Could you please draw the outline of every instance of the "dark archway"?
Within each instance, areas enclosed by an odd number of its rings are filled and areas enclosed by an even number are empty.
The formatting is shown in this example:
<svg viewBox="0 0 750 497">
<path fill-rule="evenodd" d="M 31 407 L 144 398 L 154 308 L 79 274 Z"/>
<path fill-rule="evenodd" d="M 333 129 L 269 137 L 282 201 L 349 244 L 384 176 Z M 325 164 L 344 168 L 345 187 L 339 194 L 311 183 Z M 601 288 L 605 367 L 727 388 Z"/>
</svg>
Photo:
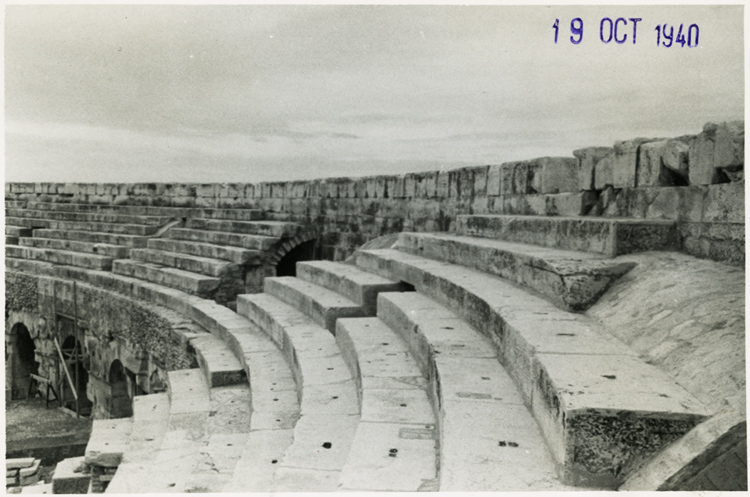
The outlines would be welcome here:
<svg viewBox="0 0 750 497">
<path fill-rule="evenodd" d="M 111 418 L 123 418 L 132 416 L 133 412 L 130 382 L 125 368 L 119 360 L 114 360 L 111 366 L 108 377 L 108 383 L 110 387 L 111 395 L 108 410 Z"/>
<path fill-rule="evenodd" d="M 296 263 L 300 261 L 315 260 L 315 244 L 316 240 L 313 239 L 302 243 L 293 248 L 282 257 L 278 262 L 276 266 L 276 276 L 296 276 Z"/>
<path fill-rule="evenodd" d="M 28 397 L 31 384 L 32 383 L 31 374 L 38 374 L 38 369 L 39 365 L 35 358 L 36 346 L 27 327 L 22 323 L 18 323 L 11 329 L 11 340 L 9 344 L 8 359 L 10 368 L 11 396 L 12 400 L 24 399 Z"/>
</svg>

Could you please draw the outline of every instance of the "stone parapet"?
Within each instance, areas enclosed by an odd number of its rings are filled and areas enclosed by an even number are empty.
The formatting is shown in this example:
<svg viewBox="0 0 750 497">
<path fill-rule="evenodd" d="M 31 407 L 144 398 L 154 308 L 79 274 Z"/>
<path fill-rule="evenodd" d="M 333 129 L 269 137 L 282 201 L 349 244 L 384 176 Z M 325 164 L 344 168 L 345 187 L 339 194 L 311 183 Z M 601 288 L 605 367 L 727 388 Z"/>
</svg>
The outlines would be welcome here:
<svg viewBox="0 0 750 497">
<path fill-rule="evenodd" d="M 574 150 L 571 157 L 549 157 L 441 171 L 414 172 L 398 175 L 324 178 L 306 181 L 207 184 L 165 183 L 100 184 L 86 183 L 6 183 L 7 208 L 30 208 L 39 203 L 87 204 L 92 206 L 135 206 L 157 215 L 157 208 L 190 208 L 192 218 L 197 209 L 256 209 L 264 211 L 267 219 L 315 225 L 320 233 L 332 235 L 318 245 L 322 258 L 341 260 L 364 242 L 382 235 L 402 231 L 453 231 L 457 215 L 482 213 L 528 215 L 625 217 L 675 220 L 691 235 L 682 249 L 691 254 L 736 264 L 744 260 L 744 241 L 729 248 L 724 237 L 713 237 L 715 223 L 744 224 L 744 122 L 707 123 L 700 134 L 673 138 L 639 138 L 615 142 L 612 147 L 593 147 Z"/>
</svg>

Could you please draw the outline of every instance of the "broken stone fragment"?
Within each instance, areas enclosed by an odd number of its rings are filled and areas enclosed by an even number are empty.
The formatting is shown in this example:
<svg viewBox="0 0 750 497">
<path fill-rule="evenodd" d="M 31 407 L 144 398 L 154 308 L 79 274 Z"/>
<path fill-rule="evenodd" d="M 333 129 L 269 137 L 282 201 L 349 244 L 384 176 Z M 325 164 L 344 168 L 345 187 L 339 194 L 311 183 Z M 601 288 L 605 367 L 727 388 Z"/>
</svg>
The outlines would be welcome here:
<svg viewBox="0 0 750 497">
<path fill-rule="evenodd" d="M 637 186 L 687 186 L 689 173 L 688 168 L 688 158 L 689 146 L 681 140 L 671 139 L 645 143 L 640 146 L 639 161 L 637 171 Z"/>
<path fill-rule="evenodd" d="M 614 149 L 610 147 L 588 147 L 590 148 L 580 149 L 573 151 L 573 155 L 578 159 L 578 188 L 581 190 L 591 190 L 595 188 L 594 181 L 595 177 L 594 174 L 597 163 L 607 156 L 614 153 Z"/>
<path fill-rule="evenodd" d="M 732 172 L 734 177 L 738 177 L 735 173 L 744 167 L 744 120 L 718 123 L 708 123 L 703 127 L 703 132 L 698 135 L 689 150 L 689 179 L 691 185 L 703 185 L 720 183 L 723 179 L 720 170 Z"/>
<path fill-rule="evenodd" d="M 612 182 L 606 184 L 612 184 L 615 188 L 632 187 L 637 186 L 636 182 L 637 166 L 637 158 L 639 147 L 645 143 L 655 141 L 659 139 L 637 138 L 636 139 L 616 142 L 614 145 L 614 154 L 613 161 L 611 165 L 612 171 L 611 175 Z"/>
</svg>

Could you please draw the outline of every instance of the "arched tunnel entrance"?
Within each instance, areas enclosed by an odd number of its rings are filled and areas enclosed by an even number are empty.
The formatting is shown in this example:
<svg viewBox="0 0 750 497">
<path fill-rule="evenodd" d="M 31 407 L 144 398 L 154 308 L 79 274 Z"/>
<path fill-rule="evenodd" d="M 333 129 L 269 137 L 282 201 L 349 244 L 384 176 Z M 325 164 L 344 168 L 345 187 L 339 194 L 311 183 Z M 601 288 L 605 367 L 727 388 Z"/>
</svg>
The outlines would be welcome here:
<svg viewBox="0 0 750 497">
<path fill-rule="evenodd" d="M 111 391 L 110 405 L 109 412 L 111 418 L 122 418 L 132 416 L 133 410 L 133 404 L 131 394 L 130 379 L 129 379 L 125 368 L 119 360 L 114 360 L 111 366 L 108 377 L 108 381 Z"/>
<path fill-rule="evenodd" d="M 11 371 L 7 371 L 9 378 L 11 394 L 11 400 L 25 399 L 29 397 L 32 384 L 31 374 L 38 374 L 39 363 L 35 359 L 36 346 L 27 327 L 22 323 L 18 323 L 12 327 L 10 342 L 6 351 L 6 363 L 9 367 Z"/>
<path fill-rule="evenodd" d="M 280 259 L 276 266 L 276 276 L 296 276 L 296 262 L 303 261 L 313 260 L 315 257 L 316 240 L 312 239 L 302 243 L 293 248 Z"/>
</svg>

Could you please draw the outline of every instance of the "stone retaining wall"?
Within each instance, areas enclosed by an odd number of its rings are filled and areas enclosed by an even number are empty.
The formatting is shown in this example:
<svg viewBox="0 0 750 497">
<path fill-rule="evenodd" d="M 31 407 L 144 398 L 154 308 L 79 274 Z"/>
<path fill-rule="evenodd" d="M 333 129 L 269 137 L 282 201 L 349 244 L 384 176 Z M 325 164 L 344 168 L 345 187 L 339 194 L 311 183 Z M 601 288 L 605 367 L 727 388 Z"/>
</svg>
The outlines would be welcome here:
<svg viewBox="0 0 750 497">
<path fill-rule="evenodd" d="M 545 158 L 450 170 L 355 178 L 327 178 L 309 181 L 214 184 L 174 184 L 152 183 L 119 184 L 49 183 L 6 183 L 6 199 L 92 203 L 108 205 L 139 205 L 201 207 L 262 208 L 273 218 L 306 222 L 319 230 L 319 251 L 323 258 L 341 260 L 363 243 L 381 235 L 402 231 L 451 231 L 457 214 L 485 213 L 539 215 L 628 217 L 677 220 L 683 237 L 683 250 L 689 254 L 744 266 L 744 122 L 708 123 L 700 134 L 669 139 L 638 138 L 615 143 L 612 147 L 593 147 L 573 151 L 573 157 Z"/>
<path fill-rule="evenodd" d="M 153 390 L 154 378 L 162 379 L 166 371 L 198 366 L 194 356 L 180 329 L 191 324 L 189 320 L 167 309 L 85 284 L 78 284 L 76 290 L 77 310 L 84 354 L 89 359 L 85 365 L 89 376 L 88 399 L 101 399 L 94 404 L 101 410 L 93 414 L 98 418 L 108 417 L 107 403 L 110 398 L 108 379 L 111 364 L 116 360 L 138 374 L 138 384 L 145 391 Z M 67 280 L 6 270 L 6 296 L 21 296 L 6 302 L 6 344 L 15 323 L 23 323 L 29 331 L 36 347 L 35 358 L 39 365 L 39 374 L 51 380 L 56 389 L 64 378 L 59 365 L 59 357 L 52 339 L 56 337 L 60 346 L 72 332 L 70 321 L 63 317 L 73 317 L 73 283 Z M 58 318 L 55 326 L 55 312 Z"/>
</svg>

